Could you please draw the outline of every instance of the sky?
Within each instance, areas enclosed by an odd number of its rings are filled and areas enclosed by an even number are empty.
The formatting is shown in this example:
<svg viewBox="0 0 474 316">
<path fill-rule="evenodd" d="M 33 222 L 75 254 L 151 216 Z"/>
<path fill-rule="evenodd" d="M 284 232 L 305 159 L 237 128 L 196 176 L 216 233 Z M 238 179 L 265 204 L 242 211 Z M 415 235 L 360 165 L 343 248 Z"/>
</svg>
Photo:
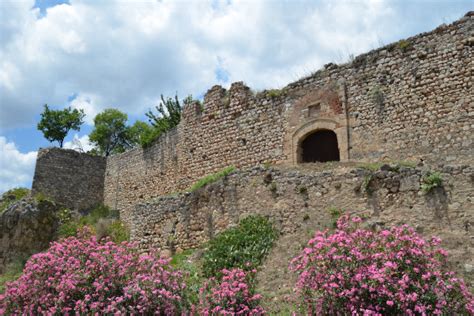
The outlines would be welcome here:
<svg viewBox="0 0 474 316">
<path fill-rule="evenodd" d="M 199 98 L 216 83 L 228 88 L 232 82 L 243 81 L 253 89 L 279 88 L 316 70 L 328 62 L 343 63 L 357 55 L 401 39 L 434 29 L 440 24 L 453 22 L 474 8 L 474 0 L 355 0 L 351 1 L 331 0 L 308 1 L 304 0 L 173 0 L 29 0 L 0 0 L 0 193 L 14 187 L 31 185 L 38 148 L 52 146 L 36 128 L 44 103 L 57 110 L 67 107 L 82 109 L 86 112 L 85 123 L 79 132 L 72 131 L 66 139 L 65 147 L 89 149 L 88 136 L 92 129 L 94 115 L 107 108 L 117 108 L 128 114 L 130 123 L 138 119 L 146 120 L 144 113 L 158 103 L 161 94 L 172 97 L 176 92 L 181 98 L 190 94 Z"/>
</svg>

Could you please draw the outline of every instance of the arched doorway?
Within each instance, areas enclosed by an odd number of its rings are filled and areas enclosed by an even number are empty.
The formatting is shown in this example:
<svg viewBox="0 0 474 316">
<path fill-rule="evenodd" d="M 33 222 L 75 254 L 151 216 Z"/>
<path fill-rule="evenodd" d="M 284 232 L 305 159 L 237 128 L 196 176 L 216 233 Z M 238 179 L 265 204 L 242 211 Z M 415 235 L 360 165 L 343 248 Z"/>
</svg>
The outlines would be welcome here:
<svg viewBox="0 0 474 316">
<path fill-rule="evenodd" d="M 330 130 L 318 130 L 314 132 L 307 135 L 302 141 L 299 149 L 300 153 L 299 162 L 305 163 L 308 162 L 317 162 L 340 161 L 340 156 L 337 137 L 336 133 Z"/>
</svg>

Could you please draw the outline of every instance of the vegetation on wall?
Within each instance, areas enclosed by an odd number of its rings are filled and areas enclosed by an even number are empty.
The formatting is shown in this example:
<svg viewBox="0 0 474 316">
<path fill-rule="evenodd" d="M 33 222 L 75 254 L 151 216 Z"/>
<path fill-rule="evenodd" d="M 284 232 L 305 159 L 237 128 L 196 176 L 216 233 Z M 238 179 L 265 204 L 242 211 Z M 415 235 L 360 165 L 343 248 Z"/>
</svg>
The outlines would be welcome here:
<svg viewBox="0 0 474 316">
<path fill-rule="evenodd" d="M 275 89 L 265 90 L 264 93 L 265 97 L 272 99 L 274 99 L 283 96 L 287 94 L 287 89 L 285 88 L 281 88 L 283 89 Z"/>
<path fill-rule="evenodd" d="M 51 110 L 48 105 L 44 105 L 44 110 L 41 116 L 40 122 L 38 123 L 37 127 L 43 134 L 46 139 L 51 142 L 57 141 L 62 149 L 64 140 L 70 130 L 75 130 L 79 131 L 80 127 L 83 123 L 83 119 L 85 115 L 83 110 L 73 109 L 69 107 L 62 110 Z"/>
<path fill-rule="evenodd" d="M 438 187 L 442 187 L 443 181 L 441 174 L 438 172 L 430 172 L 423 178 L 423 182 L 421 185 L 422 191 L 426 194 Z"/>
<path fill-rule="evenodd" d="M 0 199 L 0 214 L 2 213 L 12 205 L 23 198 L 27 196 L 30 192 L 30 190 L 26 188 L 20 187 L 16 188 L 14 188 L 9 190 L 4 193 L 3 194 Z"/>
<path fill-rule="evenodd" d="M 215 182 L 221 178 L 226 176 L 230 174 L 234 171 L 236 170 L 234 166 L 230 166 L 216 173 L 211 174 L 199 180 L 195 183 L 193 184 L 189 190 L 191 192 L 195 191 L 211 183 Z"/>
</svg>

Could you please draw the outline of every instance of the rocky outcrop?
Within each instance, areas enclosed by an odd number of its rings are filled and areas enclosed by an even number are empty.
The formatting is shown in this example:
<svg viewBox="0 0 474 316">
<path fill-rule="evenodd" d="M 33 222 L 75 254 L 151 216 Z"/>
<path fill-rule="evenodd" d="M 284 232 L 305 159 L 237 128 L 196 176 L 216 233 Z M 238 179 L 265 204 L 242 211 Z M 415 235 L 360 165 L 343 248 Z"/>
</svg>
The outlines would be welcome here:
<svg viewBox="0 0 474 316">
<path fill-rule="evenodd" d="M 59 210 L 59 206 L 55 203 L 47 200 L 37 200 L 30 198 L 25 198 L 12 205 L 0 215 L 0 273 L 2 273 L 7 264 L 17 261 L 23 261 L 33 254 L 45 250 L 49 245 L 55 236 L 58 225 L 57 211 Z"/>
</svg>

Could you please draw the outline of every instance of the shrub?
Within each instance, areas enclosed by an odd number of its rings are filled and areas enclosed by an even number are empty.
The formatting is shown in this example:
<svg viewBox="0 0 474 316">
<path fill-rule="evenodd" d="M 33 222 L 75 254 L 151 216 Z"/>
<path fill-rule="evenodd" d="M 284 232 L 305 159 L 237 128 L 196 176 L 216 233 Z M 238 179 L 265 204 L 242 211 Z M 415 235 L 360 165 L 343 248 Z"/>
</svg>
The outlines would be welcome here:
<svg viewBox="0 0 474 316">
<path fill-rule="evenodd" d="M 444 271 L 447 252 L 437 247 L 441 241 L 437 238 L 426 241 L 411 228 L 405 225 L 378 232 L 361 229 L 356 226 L 361 218 L 355 217 L 350 220 L 346 214 L 339 219 L 337 230 L 332 235 L 326 231 L 317 233 L 300 255 L 293 259 L 290 267 L 299 274 L 296 289 L 303 300 L 303 304 L 310 314 L 324 315 L 333 314 L 396 315 L 424 315 L 428 314 L 441 315 L 466 315 L 474 313 L 474 299 L 467 289 L 463 281 L 455 277 L 452 272 Z"/>
<path fill-rule="evenodd" d="M 430 172 L 424 177 L 423 182 L 421 186 L 423 192 L 426 194 L 433 190 L 433 189 L 437 187 L 441 187 L 442 185 L 443 180 L 441 174 L 438 172 Z"/>
<path fill-rule="evenodd" d="M 265 93 L 265 97 L 273 99 L 276 98 L 283 96 L 287 94 L 287 90 L 284 88 L 282 89 L 274 89 L 266 90 Z"/>
<path fill-rule="evenodd" d="M 195 191 L 203 187 L 220 179 L 221 178 L 226 176 L 235 171 L 235 167 L 234 166 L 230 166 L 216 173 L 207 176 L 199 180 L 195 183 L 193 184 L 189 190 L 191 192 Z"/>
<path fill-rule="evenodd" d="M 108 226 L 106 230 L 106 232 L 105 236 L 109 236 L 114 242 L 119 243 L 130 240 L 130 233 L 128 229 L 124 223 L 122 221 L 118 220 L 112 220 Z"/>
<path fill-rule="evenodd" d="M 65 238 L 73 236 L 77 236 L 77 231 L 84 227 L 88 226 L 92 231 L 96 233 L 96 237 L 99 239 L 106 237 L 110 237 L 113 241 L 118 243 L 129 240 L 130 235 L 127 227 L 118 219 L 119 215 L 117 211 L 109 209 L 107 206 L 99 205 L 88 214 L 78 218 L 72 215 L 71 211 L 65 210 L 59 213 L 60 223 L 58 230 L 58 236 L 61 238 Z"/>
<path fill-rule="evenodd" d="M 27 188 L 23 188 L 19 187 L 20 188 L 14 188 L 7 191 L 1 195 L 0 200 L 0 214 L 7 210 L 11 205 L 20 200 L 29 194 L 31 192 Z"/>
<path fill-rule="evenodd" d="M 265 257 L 270 251 L 274 241 L 277 237 L 277 233 L 270 222 L 265 218 L 261 216 L 249 216 L 241 221 L 238 226 L 227 230 L 218 235 L 210 241 L 208 249 L 203 256 L 203 272 L 206 277 L 219 276 L 222 269 L 240 268 L 249 271 L 259 266 Z"/>
<path fill-rule="evenodd" d="M 119 245 L 109 241 L 100 242 L 84 229 L 78 238 L 72 237 L 53 243 L 47 252 L 33 255 L 27 263 L 22 276 L 18 280 L 8 284 L 5 294 L 0 296 L 0 314 L 145 314 L 175 315 L 183 313 L 189 309 L 184 292 L 185 286 L 180 272 L 172 270 L 167 259 L 157 259 L 153 251 L 148 254 L 140 254 L 133 244 L 125 242 Z"/>
<path fill-rule="evenodd" d="M 264 309 L 259 305 L 261 297 L 259 294 L 255 294 L 251 283 L 252 277 L 247 273 L 241 269 L 235 269 L 227 270 L 225 269 L 221 271 L 222 279 L 218 281 L 216 278 L 211 278 L 200 290 L 199 315 L 261 315 L 265 314 Z M 254 271 L 250 273 L 256 273 Z"/>
</svg>

